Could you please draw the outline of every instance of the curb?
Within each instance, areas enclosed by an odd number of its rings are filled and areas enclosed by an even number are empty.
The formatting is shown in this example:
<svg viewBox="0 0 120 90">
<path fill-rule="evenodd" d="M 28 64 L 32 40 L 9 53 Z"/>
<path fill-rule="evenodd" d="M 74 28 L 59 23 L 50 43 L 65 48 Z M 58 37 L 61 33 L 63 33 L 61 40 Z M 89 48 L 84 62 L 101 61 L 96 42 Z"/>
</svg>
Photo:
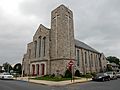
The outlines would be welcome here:
<svg viewBox="0 0 120 90">
<path fill-rule="evenodd" d="M 58 84 L 58 82 L 57 81 L 55 85 L 55 82 L 53 81 L 52 80 L 51 83 L 54 82 L 54 84 L 52 85 L 53 84 L 49 84 L 50 82 L 49 83 L 45 83 L 33 81 L 29 81 L 31 80 L 27 81 L 22 79 L 16 80 L 18 79 L 13 79 L 17 81 L 21 81 L 25 82 L 38 84 L 50 86 L 62 86 L 70 85 L 80 83 L 90 82 L 91 80 L 92 79 L 87 80 L 79 81 L 74 82 L 76 81 L 72 82 L 70 82 L 63 84 L 59 84 L 59 83 L 63 83 L 60 81 Z"/>
<path fill-rule="evenodd" d="M 77 82 L 76 82 L 68 84 L 66 85 L 70 85 L 79 83 L 83 83 L 93 81 L 91 80 L 85 80 L 87 81 Z"/>
</svg>

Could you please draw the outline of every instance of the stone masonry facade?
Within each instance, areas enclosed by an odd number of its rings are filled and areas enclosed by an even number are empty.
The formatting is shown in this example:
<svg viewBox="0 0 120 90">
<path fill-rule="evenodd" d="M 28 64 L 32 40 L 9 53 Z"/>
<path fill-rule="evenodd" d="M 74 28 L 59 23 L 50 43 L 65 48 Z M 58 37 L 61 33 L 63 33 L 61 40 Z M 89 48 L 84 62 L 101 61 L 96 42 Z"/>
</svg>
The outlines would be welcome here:
<svg viewBox="0 0 120 90">
<path fill-rule="evenodd" d="M 33 37 L 33 41 L 27 45 L 27 51 L 23 58 L 22 63 L 22 73 L 23 75 L 27 75 L 40 76 L 48 74 L 60 74 L 64 75 L 64 74 L 67 69 L 71 69 L 78 70 L 82 73 L 88 73 L 104 71 L 106 67 L 106 60 L 104 54 L 97 51 L 91 47 L 84 43 L 75 39 L 74 36 L 74 28 L 73 15 L 72 11 L 65 6 L 63 5 L 61 5 L 55 9 L 51 12 L 51 28 L 49 29 L 44 26 L 41 23 L 35 34 Z M 69 65 L 71 61 L 73 65 Z"/>
</svg>

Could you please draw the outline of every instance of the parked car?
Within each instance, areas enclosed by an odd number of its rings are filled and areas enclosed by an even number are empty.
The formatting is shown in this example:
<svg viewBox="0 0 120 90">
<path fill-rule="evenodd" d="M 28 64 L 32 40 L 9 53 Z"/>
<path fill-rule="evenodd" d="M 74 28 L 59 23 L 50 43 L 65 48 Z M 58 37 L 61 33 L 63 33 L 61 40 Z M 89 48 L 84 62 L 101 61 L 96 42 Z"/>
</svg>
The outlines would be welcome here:
<svg viewBox="0 0 120 90">
<path fill-rule="evenodd" d="M 120 72 L 117 72 L 116 74 L 117 78 L 120 78 Z"/>
<path fill-rule="evenodd" d="M 95 75 L 92 79 L 92 80 L 97 81 L 109 81 L 110 80 L 110 76 L 108 75 L 106 74 L 108 73 L 99 73 Z"/>
<path fill-rule="evenodd" d="M 13 75 L 10 75 L 10 73 L 5 72 L 0 74 L 0 79 L 7 79 L 12 80 L 13 79 Z"/>
<path fill-rule="evenodd" d="M 116 72 L 110 71 L 111 72 L 106 72 L 110 77 L 111 80 L 117 79 L 117 77 Z"/>
</svg>

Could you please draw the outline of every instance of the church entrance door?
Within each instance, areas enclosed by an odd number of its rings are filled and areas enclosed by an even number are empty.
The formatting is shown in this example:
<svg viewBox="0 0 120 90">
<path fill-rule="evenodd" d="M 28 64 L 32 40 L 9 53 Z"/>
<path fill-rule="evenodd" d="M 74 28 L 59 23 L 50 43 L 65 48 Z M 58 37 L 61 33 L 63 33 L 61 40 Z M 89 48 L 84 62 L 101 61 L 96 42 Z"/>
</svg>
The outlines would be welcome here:
<svg viewBox="0 0 120 90">
<path fill-rule="evenodd" d="M 36 73 L 37 71 L 37 75 L 39 75 L 39 64 L 36 65 L 36 71 L 37 69 Z"/>
<path fill-rule="evenodd" d="M 35 73 L 35 65 L 33 63 L 32 68 L 32 74 L 34 77 Z"/>
<path fill-rule="evenodd" d="M 45 67 L 45 65 L 43 64 L 41 64 L 42 74 L 43 75 L 44 75 Z"/>
</svg>

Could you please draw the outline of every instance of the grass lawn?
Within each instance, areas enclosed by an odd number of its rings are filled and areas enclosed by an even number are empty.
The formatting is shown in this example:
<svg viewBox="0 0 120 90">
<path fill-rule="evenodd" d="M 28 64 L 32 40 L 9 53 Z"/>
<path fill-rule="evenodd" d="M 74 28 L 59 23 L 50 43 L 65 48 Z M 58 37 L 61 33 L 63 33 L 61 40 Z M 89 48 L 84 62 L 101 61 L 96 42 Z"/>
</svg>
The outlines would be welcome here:
<svg viewBox="0 0 120 90">
<path fill-rule="evenodd" d="M 41 80 L 54 81 L 60 81 L 71 80 L 71 78 L 66 78 L 54 77 L 35 77 L 37 78 L 32 78 L 32 79 L 37 80 Z"/>
</svg>

